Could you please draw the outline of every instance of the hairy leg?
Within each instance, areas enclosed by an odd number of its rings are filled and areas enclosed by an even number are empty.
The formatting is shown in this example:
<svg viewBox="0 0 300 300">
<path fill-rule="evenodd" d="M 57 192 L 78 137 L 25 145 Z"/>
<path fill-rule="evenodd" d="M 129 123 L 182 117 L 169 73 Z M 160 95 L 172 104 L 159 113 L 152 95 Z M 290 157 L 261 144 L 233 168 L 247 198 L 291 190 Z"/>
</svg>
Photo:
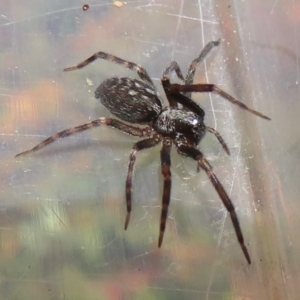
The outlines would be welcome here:
<svg viewBox="0 0 300 300">
<path fill-rule="evenodd" d="M 83 68 L 87 65 L 100 58 L 120 65 L 131 70 L 136 71 L 139 77 L 143 80 L 154 86 L 152 81 L 145 69 L 138 65 L 132 62 L 125 60 L 113 55 L 101 51 L 94 54 L 90 57 L 82 62 L 74 66 L 70 67 L 64 69 L 64 71 L 71 71 Z"/>
<path fill-rule="evenodd" d="M 213 171 L 212 167 L 199 150 L 195 148 L 187 146 L 179 146 L 178 151 L 179 153 L 192 158 L 197 161 L 198 165 L 206 172 L 210 180 L 219 196 L 230 215 L 231 219 L 238 241 L 246 259 L 249 264 L 251 264 L 251 260 L 247 249 L 245 245 L 243 235 L 240 227 L 238 218 L 235 211 L 233 204 L 225 190 Z"/>
<path fill-rule="evenodd" d="M 78 133 L 101 125 L 105 125 L 113 127 L 121 131 L 129 134 L 135 136 L 143 137 L 148 135 L 150 131 L 148 127 L 143 129 L 128 125 L 127 124 L 115 119 L 103 117 L 88 123 L 64 130 L 48 138 L 31 149 L 18 154 L 15 156 L 17 157 L 29 154 L 37 151 L 62 138 L 64 138 Z"/>
<path fill-rule="evenodd" d="M 211 133 L 215 135 L 215 136 L 218 140 L 219 142 L 222 146 L 225 152 L 229 155 L 230 155 L 230 151 L 221 135 L 220 135 L 218 131 L 217 132 L 214 128 L 207 126 L 205 126 L 206 130 Z"/>
<path fill-rule="evenodd" d="M 125 187 L 126 197 L 127 215 L 126 217 L 124 229 L 126 230 L 128 226 L 129 223 L 132 204 L 132 196 L 131 198 L 132 190 L 132 181 L 134 166 L 136 160 L 136 156 L 139 151 L 145 149 L 153 147 L 157 145 L 161 140 L 161 138 L 157 136 L 153 136 L 155 137 L 147 139 L 135 143 L 131 151 L 129 159 L 128 169 L 126 183 Z"/>
<path fill-rule="evenodd" d="M 178 101 L 175 100 L 173 96 L 168 95 L 167 87 L 170 86 L 170 77 L 173 72 L 175 72 L 177 76 L 180 80 L 184 82 L 184 78 L 181 71 L 179 66 L 177 62 L 176 61 L 172 61 L 168 67 L 164 70 L 161 81 L 165 91 L 167 98 L 170 107 L 178 107 Z"/>
<path fill-rule="evenodd" d="M 176 94 L 176 93 L 195 92 L 205 93 L 206 92 L 211 92 L 217 94 L 223 98 L 238 106 L 243 109 L 247 110 L 252 113 L 264 119 L 271 120 L 270 118 L 257 111 L 250 108 L 243 103 L 227 93 L 213 84 L 197 84 L 187 85 L 171 84 L 169 88 L 170 92 Z"/>
<path fill-rule="evenodd" d="M 160 232 L 159 236 L 158 247 L 162 247 L 161 246 L 163 239 L 166 226 L 167 217 L 168 213 L 168 209 L 170 201 L 171 189 L 171 170 L 170 172 L 171 163 L 170 154 L 172 143 L 171 139 L 165 138 L 163 142 L 163 146 L 161 152 L 161 167 L 162 173 L 164 177 L 163 193 L 162 202 L 162 206 L 160 224 Z"/>
<path fill-rule="evenodd" d="M 219 45 L 220 41 L 220 39 L 218 40 L 209 42 L 203 49 L 197 58 L 196 58 L 192 61 L 186 74 L 185 80 L 185 84 L 187 84 L 188 85 L 193 83 L 196 70 L 196 69 L 201 62 L 203 61 L 213 48 Z M 191 97 L 191 92 L 188 92 L 184 94 L 189 98 Z"/>
<path fill-rule="evenodd" d="M 180 68 L 177 62 L 176 61 L 172 61 L 168 67 L 164 70 L 163 74 L 162 79 L 170 79 L 171 74 L 174 72 L 175 72 L 177 76 L 180 80 L 184 82 L 185 80 L 183 76 Z"/>
</svg>

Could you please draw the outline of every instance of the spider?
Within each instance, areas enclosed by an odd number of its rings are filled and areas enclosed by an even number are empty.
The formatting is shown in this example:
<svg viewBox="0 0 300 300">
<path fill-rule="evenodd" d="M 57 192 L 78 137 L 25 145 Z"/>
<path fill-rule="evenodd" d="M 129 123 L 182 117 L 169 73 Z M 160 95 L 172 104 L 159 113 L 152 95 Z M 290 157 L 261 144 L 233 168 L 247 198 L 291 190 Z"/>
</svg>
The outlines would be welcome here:
<svg viewBox="0 0 300 300">
<path fill-rule="evenodd" d="M 191 63 L 184 78 L 178 63 L 174 61 L 164 70 L 161 81 L 169 106 L 163 108 L 161 99 L 150 77 L 145 69 L 134 63 L 104 52 L 98 52 L 82 62 L 72 67 L 67 68 L 63 71 L 71 71 L 83 68 L 99 58 L 118 64 L 124 67 L 137 72 L 140 79 L 135 79 L 127 77 L 112 77 L 102 82 L 95 91 L 95 96 L 118 119 L 102 117 L 88 123 L 64 130 L 48 138 L 30 150 L 17 154 L 16 157 L 37 151 L 62 138 L 102 125 L 110 126 L 130 135 L 139 137 L 143 139 L 135 143 L 130 153 L 125 188 L 127 212 L 124 229 L 126 230 L 129 223 L 132 205 L 132 178 L 136 157 L 139 151 L 161 144 L 162 146 L 160 153 L 161 165 L 161 170 L 164 180 L 163 185 L 162 204 L 159 233 L 158 247 L 161 247 L 165 231 L 171 192 L 171 163 L 170 154 L 173 144 L 177 149 L 178 154 L 194 159 L 197 163 L 197 170 L 203 169 L 207 175 L 230 215 L 233 226 L 239 243 L 247 262 L 251 265 L 251 260 L 247 250 L 234 206 L 227 193 L 215 174 L 212 167 L 203 154 L 197 147 L 203 138 L 206 132 L 213 133 L 225 151 L 229 155 L 230 151 L 220 134 L 214 129 L 204 124 L 205 111 L 191 99 L 191 92 L 207 93 L 211 92 L 220 96 L 248 111 L 264 119 L 271 120 L 268 117 L 248 107 L 213 84 L 193 84 L 196 68 L 213 48 L 219 45 L 220 40 L 209 42 L 195 59 Z M 170 77 L 174 72 L 183 84 L 171 84 Z"/>
</svg>

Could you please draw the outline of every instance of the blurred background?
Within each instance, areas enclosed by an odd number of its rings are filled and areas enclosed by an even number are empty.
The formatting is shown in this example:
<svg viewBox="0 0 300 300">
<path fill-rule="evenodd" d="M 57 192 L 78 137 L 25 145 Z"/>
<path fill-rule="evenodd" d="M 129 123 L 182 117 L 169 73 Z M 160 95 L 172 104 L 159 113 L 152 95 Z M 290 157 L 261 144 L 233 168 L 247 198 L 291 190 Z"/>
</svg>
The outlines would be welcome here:
<svg viewBox="0 0 300 300">
<path fill-rule="evenodd" d="M 299 221 L 300 217 L 299 196 L 300 105 L 299 100 L 300 4 L 293 0 L 195 1 L 173 0 L 90 1 L 0 0 L 0 262 L 0 299 L 113 299 L 299 299 Z M 240 249 L 229 217 L 205 172 L 196 173 L 196 163 L 172 151 L 172 173 L 173 183 L 168 222 L 162 248 L 157 249 L 162 190 L 159 147 L 144 151 L 138 155 L 133 184 L 133 209 L 128 230 L 123 230 L 126 213 L 124 188 L 129 154 L 133 144 L 138 140 L 109 128 L 101 127 L 61 140 L 38 152 L 24 157 L 14 158 L 17 153 L 30 149 L 38 143 L 61 130 L 79 125 L 110 114 L 94 96 L 94 91 L 103 80 L 113 76 L 137 76 L 134 72 L 108 62 L 99 60 L 83 69 L 64 74 L 63 69 L 74 65 L 101 50 L 135 62 L 146 68 L 166 104 L 160 81 L 162 71 L 173 60 L 177 61 L 184 72 L 206 43 L 221 38 L 221 43 L 199 68 L 194 81 L 214 83 L 249 106 L 269 116 L 272 120 L 266 121 L 238 108 L 216 95 L 194 94 L 193 98 L 206 112 L 205 124 L 218 130 L 230 148 L 231 156 L 227 156 L 213 135 L 207 134 L 200 146 L 235 205 L 252 262 L 249 267 Z"/>
</svg>

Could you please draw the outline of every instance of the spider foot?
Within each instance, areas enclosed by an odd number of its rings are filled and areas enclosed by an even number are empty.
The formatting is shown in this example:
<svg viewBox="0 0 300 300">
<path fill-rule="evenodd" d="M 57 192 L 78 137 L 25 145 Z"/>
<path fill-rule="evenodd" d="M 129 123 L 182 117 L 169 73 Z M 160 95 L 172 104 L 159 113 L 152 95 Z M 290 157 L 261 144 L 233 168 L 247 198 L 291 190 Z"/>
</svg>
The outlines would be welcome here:
<svg viewBox="0 0 300 300">
<path fill-rule="evenodd" d="M 62 70 L 65 72 L 72 71 L 78 69 L 77 66 L 72 66 L 74 67 L 68 67 Z"/>
<path fill-rule="evenodd" d="M 219 39 L 215 41 L 211 41 L 212 45 L 214 46 L 218 46 L 220 44 L 221 40 L 221 38 L 219 38 Z"/>
<path fill-rule="evenodd" d="M 244 244 L 241 244 L 241 247 L 245 257 L 249 265 L 250 263 L 251 265 L 251 261 L 250 256 L 246 247 Z"/>
<path fill-rule="evenodd" d="M 35 151 L 32 149 L 25 151 L 20 153 L 14 156 L 16 157 L 14 158 L 26 155 Z"/>
<path fill-rule="evenodd" d="M 130 218 L 130 214 L 128 211 L 126 218 L 124 228 L 124 230 L 128 230 L 127 229 L 129 222 Z"/>
<path fill-rule="evenodd" d="M 164 235 L 164 232 L 162 231 L 160 231 L 158 243 L 158 247 L 160 248 L 161 247 Z"/>
</svg>

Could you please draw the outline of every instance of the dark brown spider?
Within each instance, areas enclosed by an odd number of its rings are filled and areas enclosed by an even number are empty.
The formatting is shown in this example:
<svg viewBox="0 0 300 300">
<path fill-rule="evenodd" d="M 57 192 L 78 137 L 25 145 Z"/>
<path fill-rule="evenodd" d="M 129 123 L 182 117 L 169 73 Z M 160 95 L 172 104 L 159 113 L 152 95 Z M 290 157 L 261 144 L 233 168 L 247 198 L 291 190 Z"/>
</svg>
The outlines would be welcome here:
<svg viewBox="0 0 300 300">
<path fill-rule="evenodd" d="M 48 138 L 30 150 L 21 153 L 15 156 L 20 156 L 34 152 L 43 148 L 59 139 L 102 125 L 111 126 L 123 132 L 134 136 L 143 137 L 144 139 L 134 144 L 130 154 L 126 183 L 126 196 L 127 214 L 125 222 L 125 231 L 129 223 L 131 208 L 132 176 L 137 153 L 141 150 L 153 147 L 161 143 L 161 168 L 164 179 L 160 225 L 160 231 L 158 243 L 159 248 L 162 243 L 165 230 L 171 191 L 171 166 L 170 153 L 172 145 L 176 146 L 178 153 L 196 160 L 198 171 L 201 167 L 205 171 L 230 215 L 236 234 L 237 238 L 248 263 L 252 263 L 246 247 L 234 206 L 224 188 L 214 173 L 211 165 L 197 147 L 207 131 L 214 134 L 226 152 L 230 154 L 228 147 L 219 133 L 212 128 L 205 125 L 204 120 L 205 112 L 190 98 L 192 92 L 212 92 L 264 119 L 271 120 L 268 117 L 248 107 L 213 84 L 193 84 L 195 70 L 198 65 L 215 46 L 219 45 L 219 41 L 212 41 L 206 45 L 197 58 L 192 61 L 184 78 L 177 62 L 173 61 L 164 71 L 161 81 L 169 104 L 167 108 L 162 108 L 162 102 L 152 81 L 145 69 L 138 65 L 107 53 L 101 52 L 96 53 L 78 65 L 63 70 L 70 71 L 82 68 L 99 58 L 110 61 L 132 70 L 136 71 L 141 80 L 124 77 L 113 77 L 102 82 L 95 92 L 95 97 L 114 115 L 121 120 L 103 117 L 82 125 L 62 131 Z M 174 71 L 183 84 L 170 84 L 170 76 Z M 127 124 L 131 123 L 145 126 L 140 127 Z M 178 107 L 179 102 L 183 107 Z"/>
</svg>

